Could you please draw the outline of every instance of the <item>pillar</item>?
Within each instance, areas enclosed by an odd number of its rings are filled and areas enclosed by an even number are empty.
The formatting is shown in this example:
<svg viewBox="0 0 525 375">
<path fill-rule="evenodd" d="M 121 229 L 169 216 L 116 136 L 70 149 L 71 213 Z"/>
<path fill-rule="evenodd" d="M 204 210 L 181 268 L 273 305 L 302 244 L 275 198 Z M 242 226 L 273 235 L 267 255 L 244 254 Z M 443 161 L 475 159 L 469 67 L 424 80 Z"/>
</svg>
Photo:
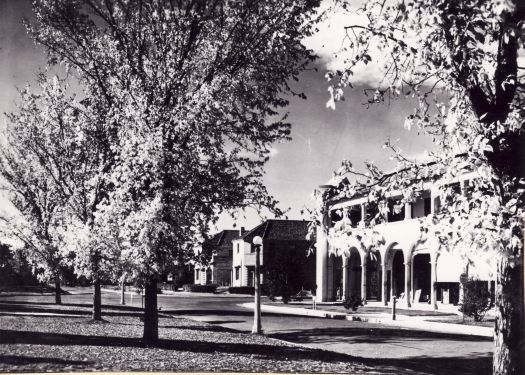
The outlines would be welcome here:
<svg viewBox="0 0 525 375">
<path fill-rule="evenodd" d="M 409 257 L 405 263 L 405 295 L 407 307 L 411 307 L 411 288 L 412 284 L 411 279 L 411 261 Z"/>
<path fill-rule="evenodd" d="M 343 290 L 342 291 L 343 300 L 347 300 L 348 299 L 350 295 L 349 288 L 349 276 L 348 272 L 349 266 L 349 259 L 347 256 L 343 256 L 342 260 L 343 262 L 342 276 L 343 280 L 342 285 Z"/>
<path fill-rule="evenodd" d="M 408 220 L 412 218 L 411 205 L 411 203 L 405 203 L 404 208 L 404 220 Z"/>
<path fill-rule="evenodd" d="M 366 216 L 366 204 L 362 203 L 360 207 L 361 207 L 361 221 L 364 222 L 365 222 Z"/>
<path fill-rule="evenodd" d="M 336 293 L 334 279 L 334 262 L 335 256 L 333 255 L 328 255 L 327 263 L 326 271 L 327 269 L 327 275 L 326 282 L 327 286 L 326 289 L 326 301 L 334 301 L 335 299 Z"/>
<path fill-rule="evenodd" d="M 361 299 L 363 300 L 363 304 L 366 304 L 367 292 L 367 266 L 366 255 L 365 255 L 362 263 L 361 282 Z"/>
<path fill-rule="evenodd" d="M 322 224 L 317 227 L 316 254 L 316 302 L 328 301 L 327 286 L 327 277 L 328 269 L 327 271 L 328 255 L 328 239 L 325 227 L 323 226 L 327 224 Z M 325 211 L 320 219 L 321 223 L 328 223 L 328 213 Z"/>
<path fill-rule="evenodd" d="M 388 306 L 388 297 L 387 292 L 388 294 L 387 287 L 387 268 L 385 264 L 383 264 L 382 267 L 382 301 L 384 306 Z"/>
<path fill-rule="evenodd" d="M 395 294 L 394 278 L 393 275 L 393 268 L 390 274 L 390 283 L 391 287 L 390 292 L 390 298 L 392 302 Z"/>
<path fill-rule="evenodd" d="M 433 308 L 437 310 L 438 308 L 436 297 L 437 293 L 436 294 L 436 290 L 437 284 L 436 286 L 437 274 L 437 258 L 435 258 L 431 257 L 431 304 Z"/>
</svg>

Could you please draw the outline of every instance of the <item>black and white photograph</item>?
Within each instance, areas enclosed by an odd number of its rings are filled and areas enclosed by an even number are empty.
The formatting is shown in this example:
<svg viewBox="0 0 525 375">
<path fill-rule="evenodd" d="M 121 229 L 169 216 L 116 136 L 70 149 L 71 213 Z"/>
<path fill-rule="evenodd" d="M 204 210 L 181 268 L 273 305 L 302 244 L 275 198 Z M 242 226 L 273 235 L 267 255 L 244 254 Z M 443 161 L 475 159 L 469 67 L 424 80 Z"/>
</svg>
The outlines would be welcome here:
<svg viewBox="0 0 525 375">
<path fill-rule="evenodd" d="M 0 373 L 296 373 L 448 375 L 521 375 L 525 373 L 525 0 L 0 0 Z"/>
</svg>

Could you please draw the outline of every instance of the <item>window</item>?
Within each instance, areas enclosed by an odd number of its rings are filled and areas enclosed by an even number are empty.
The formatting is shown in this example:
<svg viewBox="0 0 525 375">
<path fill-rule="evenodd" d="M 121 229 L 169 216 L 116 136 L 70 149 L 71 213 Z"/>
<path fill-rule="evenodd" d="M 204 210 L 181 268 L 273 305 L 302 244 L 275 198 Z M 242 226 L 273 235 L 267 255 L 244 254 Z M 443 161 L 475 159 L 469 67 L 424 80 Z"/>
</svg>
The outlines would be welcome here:
<svg viewBox="0 0 525 375">
<path fill-rule="evenodd" d="M 235 270 L 235 279 L 237 280 L 239 279 L 240 267 L 236 267 Z"/>
<path fill-rule="evenodd" d="M 355 206 L 351 208 L 349 212 L 349 216 L 351 223 L 353 227 L 356 227 L 362 219 L 361 214 L 361 206 Z"/>
<path fill-rule="evenodd" d="M 195 271 L 195 280 L 199 280 L 199 271 L 201 270 L 197 269 Z"/>
<path fill-rule="evenodd" d="M 430 215 L 431 213 L 431 197 L 426 197 L 428 198 L 424 198 L 424 216 Z"/>
<path fill-rule="evenodd" d="M 391 200 L 388 204 L 389 208 L 388 215 L 388 222 L 395 222 L 404 220 L 405 214 L 405 209 L 404 205 L 402 205 L 400 200 L 394 200 L 396 201 Z"/>
</svg>

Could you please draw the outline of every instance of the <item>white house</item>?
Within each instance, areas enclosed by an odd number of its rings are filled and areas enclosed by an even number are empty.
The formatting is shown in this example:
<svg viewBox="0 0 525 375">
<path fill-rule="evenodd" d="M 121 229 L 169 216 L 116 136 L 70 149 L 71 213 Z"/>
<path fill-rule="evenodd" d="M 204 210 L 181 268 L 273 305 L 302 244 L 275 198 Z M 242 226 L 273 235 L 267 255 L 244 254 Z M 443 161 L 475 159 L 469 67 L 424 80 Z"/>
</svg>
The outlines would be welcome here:
<svg viewBox="0 0 525 375">
<path fill-rule="evenodd" d="M 334 236 L 334 224 L 343 217 L 337 213 L 345 212 L 346 219 L 351 221 L 352 227 L 356 227 L 366 218 L 368 195 L 366 191 L 347 199 L 330 201 L 327 208 L 317 220 L 329 228 L 328 232 L 320 226 L 317 229 L 316 257 L 317 277 L 317 301 L 332 301 L 339 295 L 343 298 L 353 296 L 370 301 L 380 301 L 386 306 L 393 296 L 399 298 L 400 303 L 408 307 L 420 304 L 431 304 L 436 310 L 440 304 L 458 304 L 461 292 L 460 275 L 473 277 L 487 282 L 487 287 L 494 291 L 495 264 L 492 260 L 480 256 L 475 263 L 468 265 L 455 251 L 442 251 L 437 241 L 422 235 L 420 218 L 435 213 L 440 203 L 437 191 L 438 182 L 420 181 L 422 194 L 414 203 L 406 204 L 401 213 L 396 214 L 391 211 L 386 222 L 364 230 L 369 234 L 375 231 L 384 239 L 383 245 L 373 251 L 364 251 L 362 245 L 354 237 Z M 463 175 L 452 182 L 464 193 L 470 179 L 477 177 L 473 172 Z M 340 256 L 335 255 L 330 247 L 348 249 Z M 390 195 L 394 199 L 401 196 L 401 192 L 392 191 Z M 323 185 L 320 189 L 329 189 L 331 186 Z"/>
</svg>

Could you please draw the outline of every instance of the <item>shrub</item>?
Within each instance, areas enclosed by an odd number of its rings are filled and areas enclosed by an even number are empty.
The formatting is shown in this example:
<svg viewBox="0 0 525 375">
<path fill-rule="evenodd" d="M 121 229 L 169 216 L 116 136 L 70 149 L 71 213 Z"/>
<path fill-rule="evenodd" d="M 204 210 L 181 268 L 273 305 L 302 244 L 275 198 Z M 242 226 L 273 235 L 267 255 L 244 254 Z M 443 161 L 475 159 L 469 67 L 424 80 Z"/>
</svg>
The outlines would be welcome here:
<svg viewBox="0 0 525 375">
<path fill-rule="evenodd" d="M 183 286 L 183 290 L 187 292 L 206 293 L 215 293 L 216 289 L 217 289 L 217 285 L 212 284 L 208 285 L 192 284 L 184 284 Z"/>
<path fill-rule="evenodd" d="M 345 309 L 355 311 L 357 310 L 359 306 L 363 306 L 363 300 L 358 297 L 351 295 L 351 296 L 343 301 L 343 307 L 344 305 Z"/>
<path fill-rule="evenodd" d="M 471 279 L 464 284 L 464 290 L 463 301 L 461 301 L 459 310 L 468 316 L 473 318 L 477 322 L 482 321 L 487 311 L 489 310 L 494 306 L 494 302 L 488 289 L 487 283 L 479 280 L 473 280 Z"/>
<path fill-rule="evenodd" d="M 230 294 L 249 294 L 253 295 L 254 293 L 254 287 L 244 286 L 240 286 L 242 287 L 229 287 L 228 291 L 229 291 Z"/>
</svg>

